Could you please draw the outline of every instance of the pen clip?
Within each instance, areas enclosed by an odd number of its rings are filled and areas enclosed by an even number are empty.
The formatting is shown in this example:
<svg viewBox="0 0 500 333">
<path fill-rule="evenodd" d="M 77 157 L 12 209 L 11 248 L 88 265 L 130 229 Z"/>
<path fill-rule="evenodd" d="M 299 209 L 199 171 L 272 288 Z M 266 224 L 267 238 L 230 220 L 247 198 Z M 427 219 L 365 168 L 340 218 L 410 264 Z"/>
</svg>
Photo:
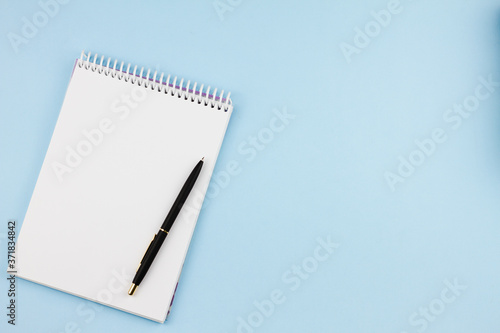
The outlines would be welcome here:
<svg viewBox="0 0 500 333">
<path fill-rule="evenodd" d="M 157 235 L 155 234 L 150 242 L 150 243 L 143 256 L 136 270 L 137 273 L 137 271 L 143 262 L 146 257 L 149 253 L 151 248 L 151 246 L 153 243 L 153 242 Z"/>
</svg>

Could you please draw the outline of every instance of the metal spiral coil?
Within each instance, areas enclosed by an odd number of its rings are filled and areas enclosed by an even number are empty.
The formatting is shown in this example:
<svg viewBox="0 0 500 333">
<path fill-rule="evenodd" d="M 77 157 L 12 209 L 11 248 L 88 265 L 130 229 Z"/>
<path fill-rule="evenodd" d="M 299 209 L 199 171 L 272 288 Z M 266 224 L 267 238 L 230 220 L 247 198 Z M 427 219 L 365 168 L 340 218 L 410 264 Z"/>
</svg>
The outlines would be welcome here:
<svg viewBox="0 0 500 333">
<path fill-rule="evenodd" d="M 203 91 L 204 85 L 202 84 L 197 91 L 197 83 L 196 81 L 190 89 L 191 80 L 184 84 L 184 78 L 177 83 L 178 78 L 176 76 L 171 81 L 171 74 L 165 78 L 163 71 L 160 76 L 156 70 L 151 77 L 151 71 L 149 68 L 144 77 L 144 67 L 141 67 L 140 72 L 137 74 L 137 66 L 134 66 L 132 70 L 129 62 L 125 69 L 123 60 L 117 68 L 118 60 L 112 60 L 109 56 L 105 63 L 105 56 L 101 56 L 99 61 L 97 54 L 92 55 L 91 52 L 86 53 L 82 51 L 81 55 L 77 62 L 77 66 L 108 76 L 147 88 L 173 96 L 201 104 L 203 103 L 205 106 L 222 110 L 227 111 L 232 104 L 229 92 L 225 98 L 223 89 L 217 97 L 217 88 L 210 92 L 211 87 L 209 86 Z"/>
</svg>

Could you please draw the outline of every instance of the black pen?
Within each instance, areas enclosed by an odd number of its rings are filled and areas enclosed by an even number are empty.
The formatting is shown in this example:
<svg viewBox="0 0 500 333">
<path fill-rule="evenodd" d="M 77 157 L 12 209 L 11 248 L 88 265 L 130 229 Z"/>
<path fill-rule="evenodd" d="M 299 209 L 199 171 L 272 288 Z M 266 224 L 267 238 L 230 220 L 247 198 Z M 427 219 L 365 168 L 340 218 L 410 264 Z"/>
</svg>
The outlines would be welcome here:
<svg viewBox="0 0 500 333">
<path fill-rule="evenodd" d="M 133 295 L 135 291 L 142 281 L 151 265 L 158 252 L 169 232 L 181 209 L 193 187 L 199 175 L 203 165 L 203 157 L 194 168 L 184 184 L 181 190 L 158 232 L 154 236 L 147 249 L 140 263 L 128 292 L 129 295 Z"/>
</svg>

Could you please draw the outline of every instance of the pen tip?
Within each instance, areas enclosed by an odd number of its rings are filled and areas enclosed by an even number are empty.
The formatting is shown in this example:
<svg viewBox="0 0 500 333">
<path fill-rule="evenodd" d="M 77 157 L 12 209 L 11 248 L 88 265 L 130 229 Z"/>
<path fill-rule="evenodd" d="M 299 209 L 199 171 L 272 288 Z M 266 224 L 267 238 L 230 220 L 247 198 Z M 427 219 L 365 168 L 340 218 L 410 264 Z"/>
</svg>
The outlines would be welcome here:
<svg viewBox="0 0 500 333">
<path fill-rule="evenodd" d="M 204 161 L 204 157 L 202 157 L 201 161 Z"/>
</svg>

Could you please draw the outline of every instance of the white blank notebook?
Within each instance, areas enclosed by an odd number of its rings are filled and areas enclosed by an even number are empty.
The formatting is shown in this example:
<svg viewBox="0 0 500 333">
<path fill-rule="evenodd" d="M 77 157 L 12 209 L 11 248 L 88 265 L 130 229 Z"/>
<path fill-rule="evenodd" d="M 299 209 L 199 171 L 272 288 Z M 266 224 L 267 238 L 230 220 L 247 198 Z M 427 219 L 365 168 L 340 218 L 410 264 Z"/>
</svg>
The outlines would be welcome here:
<svg viewBox="0 0 500 333">
<path fill-rule="evenodd" d="M 64 100 L 17 242 L 17 276 L 65 292 L 159 322 L 165 322 L 199 213 L 225 133 L 233 109 L 229 97 L 203 86 L 144 70 L 103 57 L 82 53 L 82 57 L 77 61 Z M 129 296 L 127 292 L 140 261 L 153 236 L 158 230 L 192 169 L 203 156 L 205 163 L 194 187 L 150 269 L 133 296 Z"/>
</svg>

